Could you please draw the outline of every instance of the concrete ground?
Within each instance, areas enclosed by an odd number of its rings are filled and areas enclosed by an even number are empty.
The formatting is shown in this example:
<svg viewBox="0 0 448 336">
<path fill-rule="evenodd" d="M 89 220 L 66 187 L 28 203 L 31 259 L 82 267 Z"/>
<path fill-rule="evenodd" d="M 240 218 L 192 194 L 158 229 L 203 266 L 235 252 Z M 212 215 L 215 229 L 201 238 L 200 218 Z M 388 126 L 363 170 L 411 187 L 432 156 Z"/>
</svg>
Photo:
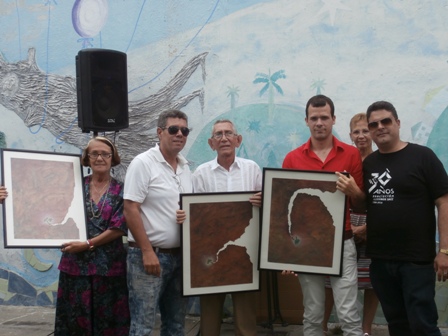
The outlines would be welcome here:
<svg viewBox="0 0 448 336">
<path fill-rule="evenodd" d="M 37 307 L 15 306 L 0 306 L 0 334 L 3 336 L 49 336 L 53 334 L 55 308 Z M 258 335 L 274 335 L 297 336 L 303 336 L 302 325 L 286 325 L 274 324 L 270 326 L 265 324 L 258 326 Z M 186 320 L 186 336 L 197 336 L 199 328 L 199 316 L 188 316 Z M 221 332 L 221 336 L 227 336 L 234 335 L 232 319 L 227 319 L 223 321 Z M 373 336 L 387 336 L 388 333 L 386 325 L 374 325 Z M 448 328 L 441 328 L 442 334 L 448 336 Z M 158 326 L 153 336 L 159 336 Z"/>
<path fill-rule="evenodd" d="M 55 308 L 18 306 L 0 306 L 0 334 L 3 336 L 49 336 L 53 334 Z M 303 336 L 302 325 L 290 325 L 284 326 L 277 324 L 270 326 L 262 325 L 258 326 L 258 335 L 275 335 L 298 336 Z M 186 323 L 186 336 L 197 336 L 199 328 L 199 316 L 187 316 Z M 225 319 L 222 324 L 221 335 L 226 336 L 234 335 L 232 319 Z M 385 326 L 376 326 L 374 335 L 379 336 L 384 336 L 388 335 L 387 330 Z M 153 336 L 158 336 L 159 332 L 158 327 Z"/>
</svg>

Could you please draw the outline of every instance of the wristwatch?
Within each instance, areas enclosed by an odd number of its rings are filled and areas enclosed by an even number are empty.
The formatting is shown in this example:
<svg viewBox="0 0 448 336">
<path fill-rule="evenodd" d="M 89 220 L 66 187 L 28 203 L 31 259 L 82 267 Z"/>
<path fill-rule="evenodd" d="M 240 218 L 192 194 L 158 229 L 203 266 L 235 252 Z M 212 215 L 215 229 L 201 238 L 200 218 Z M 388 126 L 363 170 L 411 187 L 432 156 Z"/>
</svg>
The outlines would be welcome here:
<svg viewBox="0 0 448 336">
<path fill-rule="evenodd" d="M 448 249 L 440 249 L 439 252 L 444 253 L 442 254 L 448 255 Z"/>
</svg>

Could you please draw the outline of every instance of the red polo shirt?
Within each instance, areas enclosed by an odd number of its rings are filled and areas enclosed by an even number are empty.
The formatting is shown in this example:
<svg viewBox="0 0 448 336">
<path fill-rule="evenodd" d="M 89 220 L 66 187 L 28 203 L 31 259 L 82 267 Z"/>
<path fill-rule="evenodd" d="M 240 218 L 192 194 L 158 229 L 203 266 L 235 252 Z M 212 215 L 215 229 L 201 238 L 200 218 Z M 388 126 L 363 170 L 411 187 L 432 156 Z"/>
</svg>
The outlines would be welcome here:
<svg viewBox="0 0 448 336">
<path fill-rule="evenodd" d="M 288 169 L 307 170 L 317 170 L 335 172 L 342 172 L 347 171 L 352 176 L 359 187 L 363 190 L 362 163 L 361 156 L 358 149 L 355 147 L 342 142 L 333 136 L 333 146 L 324 163 L 310 148 L 311 144 L 311 138 L 306 143 L 287 154 L 283 162 L 282 168 Z M 346 211 L 345 231 L 351 230 L 350 217 L 350 199 Z"/>
</svg>

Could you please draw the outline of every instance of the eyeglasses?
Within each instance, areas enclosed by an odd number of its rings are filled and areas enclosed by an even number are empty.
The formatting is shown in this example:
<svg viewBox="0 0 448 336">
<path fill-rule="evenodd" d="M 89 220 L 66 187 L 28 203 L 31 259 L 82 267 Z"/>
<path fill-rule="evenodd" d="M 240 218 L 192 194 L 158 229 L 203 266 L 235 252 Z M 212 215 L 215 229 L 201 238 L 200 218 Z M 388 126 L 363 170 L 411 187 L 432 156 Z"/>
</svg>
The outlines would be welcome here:
<svg viewBox="0 0 448 336">
<path fill-rule="evenodd" d="M 108 159 L 112 157 L 112 153 L 94 153 L 96 152 L 87 154 L 89 158 L 93 159 L 97 159 L 100 155 L 103 159 Z"/>
<path fill-rule="evenodd" d="M 178 175 L 174 175 L 173 177 L 178 187 L 179 192 L 183 192 L 183 187 L 181 183 L 180 177 Z"/>
<path fill-rule="evenodd" d="M 218 140 L 222 139 L 224 135 L 228 139 L 238 135 L 231 131 L 226 131 L 224 132 L 217 132 L 212 135 L 212 138 Z"/>
<path fill-rule="evenodd" d="M 373 130 L 377 128 L 378 128 L 380 123 L 384 126 L 389 126 L 391 125 L 393 121 L 392 119 L 388 117 L 381 120 L 368 123 L 368 126 L 369 130 Z"/>
<path fill-rule="evenodd" d="M 183 136 L 187 137 L 189 135 L 190 131 L 190 129 L 186 127 L 172 126 L 168 126 L 170 127 L 164 127 L 160 128 L 163 130 L 167 129 L 169 134 L 172 135 L 174 135 L 178 133 L 179 131 L 180 130 Z"/>
</svg>

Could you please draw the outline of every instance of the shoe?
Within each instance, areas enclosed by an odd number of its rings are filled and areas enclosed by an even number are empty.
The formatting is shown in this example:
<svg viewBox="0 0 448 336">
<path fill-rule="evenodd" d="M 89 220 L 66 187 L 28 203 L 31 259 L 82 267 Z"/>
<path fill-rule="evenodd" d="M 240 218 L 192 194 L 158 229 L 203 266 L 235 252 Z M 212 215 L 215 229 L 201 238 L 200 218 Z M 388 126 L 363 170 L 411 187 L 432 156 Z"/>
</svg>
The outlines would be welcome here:
<svg viewBox="0 0 448 336">
<path fill-rule="evenodd" d="M 372 336 L 368 333 L 364 333 L 363 336 Z"/>
</svg>

